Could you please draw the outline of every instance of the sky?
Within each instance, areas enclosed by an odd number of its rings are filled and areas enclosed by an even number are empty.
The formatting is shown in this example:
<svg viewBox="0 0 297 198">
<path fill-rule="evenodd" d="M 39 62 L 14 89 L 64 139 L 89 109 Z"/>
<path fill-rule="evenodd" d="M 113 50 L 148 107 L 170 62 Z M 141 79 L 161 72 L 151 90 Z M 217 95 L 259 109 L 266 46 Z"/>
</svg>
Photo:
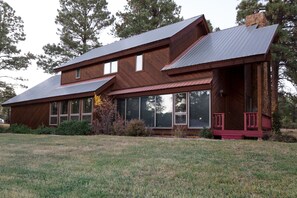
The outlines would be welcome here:
<svg viewBox="0 0 297 198">
<path fill-rule="evenodd" d="M 54 21 L 57 14 L 57 9 L 59 9 L 59 0 L 4 0 L 16 11 L 16 15 L 21 17 L 24 22 L 24 31 L 26 35 L 26 40 L 20 43 L 19 46 L 23 53 L 30 52 L 34 54 L 42 54 L 43 52 L 42 47 L 49 43 L 59 43 L 59 36 L 56 34 L 57 30 L 57 26 Z M 240 2 L 240 0 L 175 0 L 176 4 L 182 6 L 181 12 L 181 16 L 186 19 L 202 14 L 204 14 L 206 19 L 210 20 L 214 28 L 218 27 L 221 29 L 225 29 L 231 27 L 236 26 L 236 7 Z M 51 76 L 51 75 L 44 73 L 42 69 L 37 68 L 36 63 L 32 61 L 32 65 L 28 69 L 15 72 L 6 72 L 4 73 L 15 77 L 20 76 L 27 79 L 29 79 L 23 83 L 30 88 L 45 80 Z M 123 10 L 127 0 L 107 0 L 108 4 L 108 10 L 113 14 L 120 10 Z M 105 29 L 102 33 L 100 42 L 104 44 L 103 45 L 119 40 L 110 35 L 110 29 Z M 16 93 L 19 94 L 25 91 L 27 89 L 21 88 L 16 88 Z"/>
</svg>

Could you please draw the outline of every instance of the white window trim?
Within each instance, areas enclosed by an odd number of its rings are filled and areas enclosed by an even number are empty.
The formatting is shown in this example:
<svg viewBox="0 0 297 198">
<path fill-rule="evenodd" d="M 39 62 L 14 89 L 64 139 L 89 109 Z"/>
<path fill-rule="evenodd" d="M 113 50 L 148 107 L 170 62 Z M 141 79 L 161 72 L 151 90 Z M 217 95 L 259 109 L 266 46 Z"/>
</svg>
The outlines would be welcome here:
<svg viewBox="0 0 297 198">
<path fill-rule="evenodd" d="M 59 122 L 58 116 L 59 118 L 58 114 L 59 116 L 59 103 L 57 102 L 50 102 L 50 106 L 49 117 L 49 125 L 52 126 L 57 126 Z M 52 115 L 52 105 L 51 107 L 52 103 L 56 103 L 57 107 L 57 114 L 56 115 Z M 51 118 L 53 117 L 56 117 L 57 119 L 57 123 L 56 124 L 52 124 L 51 122 Z"/>
<path fill-rule="evenodd" d="M 136 71 L 138 72 L 139 71 L 143 71 L 143 54 L 139 55 L 137 55 L 136 58 L 136 65 L 135 63 L 136 67 Z"/>
<path fill-rule="evenodd" d="M 208 128 L 211 128 L 212 124 L 211 117 L 212 108 L 211 110 L 211 103 L 212 99 L 211 90 L 196 90 L 199 91 L 209 91 L 209 127 L 206 127 L 206 128 L 210 129 Z M 188 113 L 188 129 L 201 129 L 205 128 L 205 127 L 190 127 L 190 123 L 189 121 L 190 117 L 189 113 L 190 115 L 190 93 L 192 92 L 188 92 L 189 95 L 188 100 L 188 104 L 189 104 L 187 115 Z"/>
<path fill-rule="evenodd" d="M 111 61 L 113 62 L 108 62 L 104 64 L 104 75 L 112 74 L 113 73 L 117 73 L 118 71 L 118 61 Z"/>
</svg>

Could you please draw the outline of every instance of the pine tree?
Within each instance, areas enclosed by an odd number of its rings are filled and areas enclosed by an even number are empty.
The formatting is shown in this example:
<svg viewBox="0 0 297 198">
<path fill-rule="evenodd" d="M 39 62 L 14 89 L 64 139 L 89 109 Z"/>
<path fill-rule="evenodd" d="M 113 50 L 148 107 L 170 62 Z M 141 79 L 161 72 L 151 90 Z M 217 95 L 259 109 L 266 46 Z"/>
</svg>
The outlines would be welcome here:
<svg viewBox="0 0 297 198">
<path fill-rule="evenodd" d="M 54 68 L 62 64 L 75 57 L 79 56 L 92 49 L 101 46 L 101 43 L 99 42 L 101 30 L 112 24 L 114 20 L 114 16 L 107 10 L 108 3 L 104 0 L 60 0 L 60 9 L 58 10 L 58 14 L 55 21 L 59 26 L 57 33 L 60 37 L 60 42 L 57 44 L 48 44 L 43 47 L 44 54 L 38 56 L 37 65 L 45 70 L 45 72 L 52 73 Z"/>
<path fill-rule="evenodd" d="M 170 24 L 183 20 L 181 16 L 180 18 L 181 7 L 176 4 L 173 0 L 127 0 L 127 4 L 125 7 L 124 12 L 117 12 L 116 15 L 121 20 L 118 22 L 116 22 L 113 31 L 114 35 L 120 38 L 126 38 L 135 35 Z"/>
<path fill-rule="evenodd" d="M 297 20 L 297 0 L 272 0 L 266 1 L 262 4 L 260 0 L 244 0 L 237 6 L 237 22 L 241 25 L 244 21 L 244 17 L 247 15 L 252 14 L 261 10 L 265 10 L 265 14 L 267 19 L 270 24 L 279 24 L 279 28 L 278 35 L 279 38 L 277 43 L 272 46 L 272 60 L 273 58 L 272 67 L 272 95 L 273 101 L 272 108 L 273 112 L 277 110 L 278 87 L 279 75 L 280 67 L 285 67 L 281 70 L 284 71 L 284 77 L 290 81 L 297 87 Z"/>
</svg>

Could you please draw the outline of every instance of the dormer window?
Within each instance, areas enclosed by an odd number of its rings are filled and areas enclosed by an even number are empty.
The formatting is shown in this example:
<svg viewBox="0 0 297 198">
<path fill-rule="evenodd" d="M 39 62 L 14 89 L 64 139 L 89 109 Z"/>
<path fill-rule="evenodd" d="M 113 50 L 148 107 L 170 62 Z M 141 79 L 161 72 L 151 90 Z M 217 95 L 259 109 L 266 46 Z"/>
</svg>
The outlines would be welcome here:
<svg viewBox="0 0 297 198">
<path fill-rule="evenodd" d="M 77 69 L 76 70 L 76 77 L 75 75 L 76 79 L 78 79 L 80 78 L 80 68 L 79 68 Z"/>
<path fill-rule="evenodd" d="M 136 71 L 142 71 L 143 69 L 143 55 L 142 54 L 137 56 L 136 57 Z"/>
<path fill-rule="evenodd" d="M 116 73 L 118 70 L 118 61 L 112 61 L 114 62 L 109 62 L 104 64 L 104 74 Z"/>
</svg>

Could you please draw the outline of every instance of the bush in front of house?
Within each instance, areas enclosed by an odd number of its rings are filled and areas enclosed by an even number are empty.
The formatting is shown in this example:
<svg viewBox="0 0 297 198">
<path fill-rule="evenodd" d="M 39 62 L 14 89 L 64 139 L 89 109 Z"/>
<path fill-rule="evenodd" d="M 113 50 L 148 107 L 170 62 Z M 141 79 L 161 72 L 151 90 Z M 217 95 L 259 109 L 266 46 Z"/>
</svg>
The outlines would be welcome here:
<svg viewBox="0 0 297 198">
<path fill-rule="evenodd" d="M 146 128 L 145 124 L 143 120 L 133 119 L 129 121 L 126 126 L 126 134 L 129 136 L 148 136 L 150 135 L 150 131 L 146 129 Z"/>
<path fill-rule="evenodd" d="M 83 121 L 64 121 L 66 122 L 62 122 L 57 128 L 56 127 L 55 134 L 60 135 L 87 135 L 91 134 L 91 126 L 87 123 L 89 122 Z"/>
<path fill-rule="evenodd" d="M 2 127 L 0 127 L 0 133 L 5 133 L 6 131 L 6 129 Z"/>
<path fill-rule="evenodd" d="M 56 130 L 56 128 L 52 127 L 47 127 L 43 125 L 40 126 L 32 132 L 35 134 L 55 134 Z"/>
<path fill-rule="evenodd" d="M 187 134 L 186 133 L 187 127 L 182 125 L 179 125 L 175 127 L 173 131 L 174 136 L 178 138 L 185 138 Z"/>
<path fill-rule="evenodd" d="M 120 135 L 118 136 L 126 135 L 127 132 L 126 131 L 125 120 L 119 115 L 118 115 L 112 125 L 112 135 Z"/>
<path fill-rule="evenodd" d="M 8 132 L 20 134 L 32 134 L 33 132 L 33 130 L 27 126 L 22 124 L 12 124 L 6 131 Z"/>
<path fill-rule="evenodd" d="M 213 138 L 213 134 L 211 130 L 206 128 L 203 128 L 200 132 L 200 137 L 205 138 L 212 139 Z"/>
</svg>

